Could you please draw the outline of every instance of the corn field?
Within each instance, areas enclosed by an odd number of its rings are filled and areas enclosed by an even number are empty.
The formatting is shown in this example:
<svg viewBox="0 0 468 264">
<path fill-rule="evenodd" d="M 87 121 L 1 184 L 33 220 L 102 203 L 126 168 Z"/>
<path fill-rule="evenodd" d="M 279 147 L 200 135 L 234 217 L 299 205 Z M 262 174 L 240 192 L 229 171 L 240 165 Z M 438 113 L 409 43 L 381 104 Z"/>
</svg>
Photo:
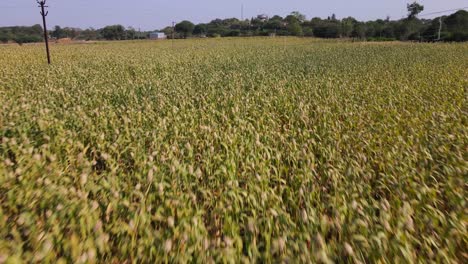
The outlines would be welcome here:
<svg viewBox="0 0 468 264">
<path fill-rule="evenodd" d="M 468 85 L 468 44 L 364 43 L 287 38 L 253 38 L 174 41 L 106 42 L 83 45 L 52 45 L 52 66 L 47 66 L 43 46 L 0 46 L 0 224 L 0 263 L 351 263 L 465 263 L 468 259 L 467 203 L 468 171 L 467 91 Z"/>
</svg>

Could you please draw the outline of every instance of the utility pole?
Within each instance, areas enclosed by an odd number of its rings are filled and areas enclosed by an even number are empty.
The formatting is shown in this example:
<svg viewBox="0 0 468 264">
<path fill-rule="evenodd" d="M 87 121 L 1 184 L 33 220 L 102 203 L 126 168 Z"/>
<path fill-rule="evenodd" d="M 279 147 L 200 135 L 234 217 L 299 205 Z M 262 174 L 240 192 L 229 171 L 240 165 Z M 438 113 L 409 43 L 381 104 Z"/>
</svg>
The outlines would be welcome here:
<svg viewBox="0 0 468 264">
<path fill-rule="evenodd" d="M 175 22 L 172 22 L 172 48 L 174 48 L 175 31 Z"/>
<path fill-rule="evenodd" d="M 442 22 L 442 17 L 439 17 L 439 22 L 440 24 L 438 32 L 438 39 L 436 40 L 440 41 L 441 39 Z"/>
<path fill-rule="evenodd" d="M 244 19 L 244 6 L 245 5 L 241 4 L 241 21 L 245 20 Z"/>
<path fill-rule="evenodd" d="M 46 4 L 46 0 L 37 0 L 37 4 L 38 3 L 41 10 L 40 14 L 41 14 L 43 22 L 44 40 L 45 40 L 47 56 L 48 64 L 51 64 L 49 47 L 48 38 L 47 28 L 46 23 L 46 18 L 45 18 L 48 14 L 48 10 L 46 13 L 45 11 L 45 7 L 49 7 L 44 4 Z"/>
</svg>

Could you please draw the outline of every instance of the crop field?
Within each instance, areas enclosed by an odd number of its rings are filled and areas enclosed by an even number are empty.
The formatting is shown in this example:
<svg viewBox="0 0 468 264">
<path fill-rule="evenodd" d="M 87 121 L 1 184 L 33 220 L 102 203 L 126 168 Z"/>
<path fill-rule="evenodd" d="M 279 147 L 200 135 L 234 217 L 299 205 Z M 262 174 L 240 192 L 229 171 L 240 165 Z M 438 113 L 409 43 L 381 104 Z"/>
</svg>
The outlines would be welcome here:
<svg viewBox="0 0 468 264">
<path fill-rule="evenodd" d="M 0 46 L 0 263 L 151 263 L 155 262 L 178 263 L 279 263 L 315 262 L 328 263 L 466 263 L 468 256 L 467 206 L 468 170 L 467 90 L 468 86 L 468 44 L 368 43 L 291 38 L 240 38 L 149 42 L 107 42 L 84 45 L 52 45 L 52 66 L 47 66 L 43 46 Z"/>
</svg>

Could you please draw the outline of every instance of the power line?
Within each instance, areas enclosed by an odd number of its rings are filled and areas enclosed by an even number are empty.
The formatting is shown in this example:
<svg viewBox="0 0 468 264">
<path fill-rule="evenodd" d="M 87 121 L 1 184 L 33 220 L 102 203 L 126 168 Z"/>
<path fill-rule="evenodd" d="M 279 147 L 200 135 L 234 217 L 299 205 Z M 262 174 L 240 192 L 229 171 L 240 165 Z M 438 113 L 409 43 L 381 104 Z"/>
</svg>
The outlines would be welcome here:
<svg viewBox="0 0 468 264">
<path fill-rule="evenodd" d="M 421 15 L 419 15 L 419 17 L 424 16 L 428 16 L 436 14 L 440 14 L 450 12 L 462 10 L 468 9 L 468 7 L 463 7 L 459 8 L 449 10 L 439 11 L 423 14 Z"/>
<path fill-rule="evenodd" d="M 450 12 L 463 10 L 468 9 L 468 7 L 463 7 L 459 8 L 453 9 L 441 11 L 430 12 L 432 13 L 420 14 L 416 16 L 418 17 L 425 17 L 437 14 L 440 14 Z M 402 16 L 401 19 L 403 19 L 407 18 L 407 16 Z"/>
<path fill-rule="evenodd" d="M 27 7 L 13 6 L 0 6 L 1 9 L 22 9 Z"/>
</svg>

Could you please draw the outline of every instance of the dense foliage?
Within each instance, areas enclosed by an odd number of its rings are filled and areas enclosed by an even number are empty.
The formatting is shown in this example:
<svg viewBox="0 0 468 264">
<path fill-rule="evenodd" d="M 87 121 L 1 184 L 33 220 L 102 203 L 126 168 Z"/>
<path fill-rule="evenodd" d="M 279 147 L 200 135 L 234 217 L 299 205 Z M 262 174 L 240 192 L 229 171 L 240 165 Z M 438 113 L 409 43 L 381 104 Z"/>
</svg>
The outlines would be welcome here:
<svg viewBox="0 0 468 264">
<path fill-rule="evenodd" d="M 194 30 L 195 25 L 191 22 L 186 20 L 176 24 L 174 30 L 178 33 L 184 38 L 186 38 L 192 34 Z"/>
<path fill-rule="evenodd" d="M 467 241 L 466 202 L 467 170 L 466 153 L 468 141 L 467 124 L 468 44 L 357 43 L 288 38 L 215 39 L 166 42 L 120 42 L 52 47 L 53 65 L 46 67 L 42 46 L 0 46 L 0 175 L 0 261 L 53 262 L 59 260 L 72 263 L 99 262 L 103 263 L 199 262 L 314 262 L 417 263 L 421 262 L 462 263 L 466 257 Z"/>
<path fill-rule="evenodd" d="M 285 17 L 277 16 L 269 17 L 265 15 L 259 15 L 253 19 L 241 20 L 236 18 L 222 19 L 216 19 L 208 23 L 203 23 L 195 25 L 191 22 L 186 20 L 176 24 L 175 30 L 170 26 L 160 30 L 170 38 L 175 34 L 174 38 L 201 37 L 216 37 L 221 36 L 225 37 L 240 36 L 267 36 L 271 35 L 290 36 L 299 36 L 323 38 L 350 38 L 362 40 L 368 40 L 385 41 L 389 40 L 414 41 L 468 41 L 468 12 L 462 10 L 448 16 L 439 17 L 432 19 L 420 19 L 416 16 L 424 9 L 418 4 L 410 4 L 408 8 L 408 17 L 400 20 L 380 19 L 373 21 L 361 22 L 352 17 L 337 19 L 335 15 L 322 19 L 317 17 L 307 20 L 305 15 L 295 11 Z M 113 25 L 96 30 L 92 28 L 84 30 L 77 28 L 62 28 L 57 26 L 49 34 L 55 38 L 68 38 L 84 40 L 128 40 L 149 38 L 149 32 L 140 32 L 130 27 L 126 29 L 121 25 Z M 23 33 L 16 34 L 0 28 L 0 41 L 5 42 L 9 40 L 27 42 Z M 32 40 L 41 41 L 40 33 L 35 31 L 31 34 Z M 439 40 L 439 29 L 441 34 Z"/>
<path fill-rule="evenodd" d="M 35 42 L 40 42 L 43 38 L 43 31 L 41 25 L 33 25 L 35 26 L 27 27 L 20 26 L 10 27 L 0 27 L 0 43 L 4 43 L 9 41 L 13 41 L 19 44 Z"/>
<path fill-rule="evenodd" d="M 258 17 L 243 21 L 234 18 L 226 19 L 217 19 L 205 24 L 198 24 L 192 33 L 196 36 L 266 36 L 271 35 L 294 36 L 305 36 L 323 38 L 349 38 L 371 40 L 396 40 L 433 41 L 438 40 L 439 26 L 440 28 L 439 18 L 429 19 L 418 19 L 416 16 L 417 12 L 421 11 L 421 7 L 416 6 L 414 11 L 410 11 L 407 18 L 395 21 L 388 18 L 384 20 L 380 19 L 373 21 L 361 22 L 352 17 L 348 17 L 341 19 L 337 19 L 335 15 L 322 19 L 317 17 L 310 20 L 305 19 L 305 15 L 295 12 L 285 18 L 278 16 L 269 17 L 264 15 L 259 15 Z M 442 17 L 441 41 L 468 41 L 468 12 L 461 10 L 449 16 Z M 169 26 L 163 30 L 168 34 L 173 31 Z"/>
</svg>

